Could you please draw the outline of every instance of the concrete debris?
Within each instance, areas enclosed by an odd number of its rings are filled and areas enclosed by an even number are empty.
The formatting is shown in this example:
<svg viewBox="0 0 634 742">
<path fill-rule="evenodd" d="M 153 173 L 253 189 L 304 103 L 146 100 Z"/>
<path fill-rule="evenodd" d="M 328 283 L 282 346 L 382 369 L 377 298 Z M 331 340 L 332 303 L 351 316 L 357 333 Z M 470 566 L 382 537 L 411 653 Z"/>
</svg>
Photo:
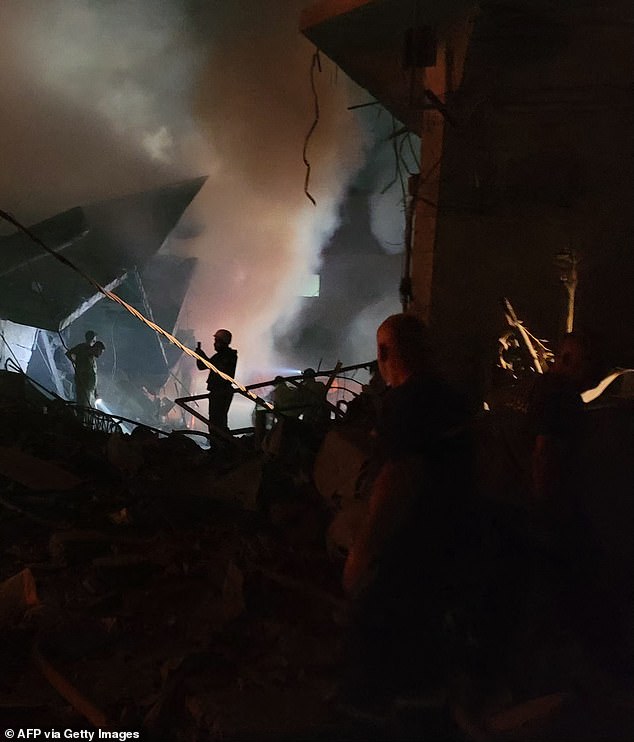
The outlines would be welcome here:
<svg viewBox="0 0 634 742">
<path fill-rule="evenodd" d="M 243 573 L 231 560 L 228 565 L 222 593 L 223 614 L 228 622 L 242 615 L 245 609 L 245 604 L 243 591 L 244 579 Z"/>
<path fill-rule="evenodd" d="M 142 451 L 142 446 L 130 437 L 120 432 L 116 431 L 109 436 L 106 449 L 108 461 L 118 470 L 123 474 L 129 476 L 136 474 L 144 465 L 145 461 Z"/>
<path fill-rule="evenodd" d="M 314 479 L 316 487 L 321 495 L 328 503 L 335 505 L 342 501 L 354 500 L 360 496 L 360 484 L 364 470 L 371 455 L 371 441 L 368 431 L 353 429 L 334 429 L 327 433 L 317 454 L 314 469 Z"/>
<path fill-rule="evenodd" d="M 262 462 L 256 458 L 252 458 L 232 468 L 229 472 L 214 480 L 208 491 L 199 493 L 218 501 L 231 505 L 237 505 L 249 511 L 255 511 L 258 507 L 258 494 L 260 490 L 262 479 Z"/>
<path fill-rule="evenodd" d="M 0 576 L 8 577 L 0 589 L 0 624 L 19 630 L 18 641 L 0 651 L 4 677 L 0 684 L 0 723 L 19 716 L 27 708 L 31 727 L 39 719 L 52 728 L 91 725 L 105 729 L 137 729 L 176 740 L 194 728 L 230 740 L 250 716 L 261 720 L 260 708 L 265 694 L 267 713 L 282 731 L 302 727 L 305 719 L 282 699 L 285 692 L 310 695 L 313 708 L 327 712 L 321 699 L 335 660 L 331 633 L 342 631 L 332 620 L 328 596 L 339 595 L 337 567 L 329 562 L 323 546 L 326 522 L 314 504 L 319 498 L 307 483 L 296 492 L 292 475 L 245 444 L 226 454 L 210 455 L 182 436 L 126 435 L 94 432 L 56 421 L 54 416 L 16 415 L 0 424 L 0 443 L 21 442 L 14 449 L 47 464 L 46 455 L 55 452 L 54 464 L 76 486 L 62 491 L 61 486 L 33 489 L 25 478 L 0 477 L 0 495 L 9 505 L 0 509 L 0 537 L 5 547 L 0 557 Z M 300 585 L 314 583 L 314 571 L 321 573 L 320 583 L 302 592 Z M 25 611 L 36 605 L 41 607 L 24 622 Z M 314 556 L 304 555 L 303 544 L 316 549 Z M 44 600 L 38 604 L 34 574 Z M 270 683 L 275 683 L 277 700 L 269 694 Z M 57 693 L 56 698 L 42 681 L 42 675 Z M 47 637 L 32 650 L 35 636 Z M 12 692 L 4 701 L 5 684 Z M 303 461 L 311 465 L 310 450 Z M 260 568 L 277 577 L 265 577 Z"/>
<path fill-rule="evenodd" d="M 60 521 L 56 521 L 46 518 L 41 517 L 19 506 L 3 497 L 0 497 L 0 505 L 9 510 L 45 527 L 54 528 L 64 528 L 69 526 L 65 523 Z"/>
<path fill-rule="evenodd" d="M 35 581 L 31 570 L 27 568 L 0 584 L 0 627 L 7 625 L 22 617 L 26 610 L 39 604 Z"/>
<path fill-rule="evenodd" d="M 0 510 L 0 623 L 5 641 L 0 643 L 0 724 L 27 718 L 30 727 L 140 730 L 142 739 L 198 740 L 281 739 L 376 739 L 455 738 L 492 740 L 529 738 L 529 731 L 539 729 L 539 739 L 555 739 L 547 732 L 584 711 L 585 696 L 561 679 L 582 677 L 585 694 L 596 678 L 570 650 L 566 669 L 540 665 L 527 634 L 523 678 L 494 709 L 478 710 L 480 689 L 445 695 L 440 703 L 423 707 L 421 697 L 385 712 L 381 726 L 347 715 L 328 701 L 339 678 L 339 652 L 349 621 L 348 606 L 340 586 L 342 559 L 350 549 L 366 511 L 373 477 L 370 430 L 338 420 L 321 441 L 304 435 L 299 420 L 281 427 L 268 452 L 259 451 L 243 439 L 229 452 L 208 453 L 180 434 L 165 439 L 144 431 L 128 436 L 90 431 L 58 420 L 48 415 L 16 414 L 0 421 Z M 621 696 L 608 689 L 597 702 L 602 712 L 629 723 L 631 712 Z M 622 548 L 614 558 L 628 564 L 624 518 Z M 614 528 L 605 517 L 605 530 Z"/>
<path fill-rule="evenodd" d="M 15 447 L 0 446 L 0 475 L 8 478 L 32 490 L 39 491 L 56 491 L 73 489 L 80 484 L 81 479 L 58 464 L 53 462 L 41 459 L 27 452 Z"/>
</svg>

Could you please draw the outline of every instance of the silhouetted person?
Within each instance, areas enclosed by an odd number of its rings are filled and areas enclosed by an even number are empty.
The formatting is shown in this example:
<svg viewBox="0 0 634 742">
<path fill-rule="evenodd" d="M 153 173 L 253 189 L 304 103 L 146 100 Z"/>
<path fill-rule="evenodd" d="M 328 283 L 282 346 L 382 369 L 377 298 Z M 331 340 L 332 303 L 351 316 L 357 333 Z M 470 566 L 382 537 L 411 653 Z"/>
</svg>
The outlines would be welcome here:
<svg viewBox="0 0 634 742">
<path fill-rule="evenodd" d="M 233 396 L 232 383 L 210 370 L 207 380 L 207 387 L 210 396 L 209 405 L 209 413 L 210 433 L 214 433 L 211 426 L 228 432 L 228 413 Z M 218 369 L 229 376 L 234 377 L 237 363 L 237 351 L 230 347 L 232 336 L 231 332 L 225 329 L 218 329 L 214 335 L 214 348 L 216 352 L 209 358 L 202 349 L 200 341 L 195 351 Z M 197 369 L 202 370 L 208 370 L 202 362 L 197 360 Z"/>
<path fill-rule="evenodd" d="M 76 345 L 72 348 L 66 351 L 65 356 L 74 364 L 73 356 L 84 354 L 87 350 L 95 344 L 96 340 L 96 333 L 89 329 L 85 334 L 85 341 Z"/>
<path fill-rule="evenodd" d="M 274 379 L 272 392 L 269 399 L 274 403 L 276 411 L 284 416 L 297 418 L 301 413 L 295 387 L 291 387 L 285 382 L 283 377 L 279 375 Z"/>
<path fill-rule="evenodd" d="M 296 392 L 297 403 L 299 406 L 298 414 L 301 414 L 303 421 L 309 424 L 318 426 L 326 423 L 330 417 L 329 409 L 326 403 L 326 385 L 322 382 L 316 380 L 316 374 L 315 370 L 311 368 L 307 368 L 302 373 L 302 381 L 298 386 Z"/>
<path fill-rule="evenodd" d="M 371 428 L 375 427 L 381 405 L 382 398 L 386 390 L 386 385 L 380 374 L 377 361 L 372 361 L 368 368 L 370 376 L 368 383 L 363 385 L 361 393 L 350 402 L 346 408 L 346 420 L 350 422 Z"/>
<path fill-rule="evenodd" d="M 356 539 L 345 565 L 342 584 L 353 600 L 348 682 L 359 703 L 372 704 L 390 700 L 395 694 L 425 686 L 430 689 L 442 684 L 448 669 L 451 640 L 446 631 L 447 616 L 455 611 L 461 588 L 465 526 L 463 504 L 470 494 L 470 433 L 466 405 L 435 372 L 430 359 L 425 325 L 412 315 L 400 314 L 389 317 L 377 330 L 378 368 L 388 387 L 376 427 L 382 465 L 372 491 L 368 517 Z"/>
<path fill-rule="evenodd" d="M 79 344 L 68 350 L 66 354 L 73 364 L 75 371 L 75 393 L 77 406 L 87 408 L 94 408 L 97 394 L 97 368 L 96 359 L 100 357 L 105 349 L 104 344 L 100 341 L 88 342 L 94 340 L 94 334 L 89 338 L 90 333 L 86 333 L 86 342 Z"/>
</svg>

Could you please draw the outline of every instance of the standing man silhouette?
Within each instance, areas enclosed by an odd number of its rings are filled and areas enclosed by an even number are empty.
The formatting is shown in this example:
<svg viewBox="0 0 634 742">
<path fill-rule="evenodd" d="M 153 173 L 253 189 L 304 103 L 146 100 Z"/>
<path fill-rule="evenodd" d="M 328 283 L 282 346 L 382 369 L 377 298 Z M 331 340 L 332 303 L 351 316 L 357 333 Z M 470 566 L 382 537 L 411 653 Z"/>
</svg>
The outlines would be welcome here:
<svg viewBox="0 0 634 742">
<path fill-rule="evenodd" d="M 91 342 L 95 337 L 89 338 L 90 333 L 86 333 L 86 342 L 77 345 L 67 351 L 66 355 L 73 364 L 75 371 L 75 393 L 77 405 L 81 408 L 95 408 L 97 392 L 97 366 L 96 359 L 100 357 L 105 349 L 104 345 L 101 341 Z M 85 418 L 85 414 L 81 411 L 81 416 Z"/>
<path fill-rule="evenodd" d="M 207 380 L 207 388 L 210 394 L 209 409 L 209 418 L 210 434 L 213 427 L 228 431 L 228 425 L 227 418 L 233 395 L 231 383 L 214 372 L 210 371 Z M 232 336 L 231 331 L 224 329 L 218 329 L 214 335 L 214 348 L 216 352 L 209 358 L 202 349 L 200 341 L 197 345 L 196 352 L 211 363 L 215 368 L 234 378 L 237 362 L 237 351 L 230 347 Z M 206 365 L 197 359 L 197 369 L 202 370 L 207 370 Z"/>
</svg>

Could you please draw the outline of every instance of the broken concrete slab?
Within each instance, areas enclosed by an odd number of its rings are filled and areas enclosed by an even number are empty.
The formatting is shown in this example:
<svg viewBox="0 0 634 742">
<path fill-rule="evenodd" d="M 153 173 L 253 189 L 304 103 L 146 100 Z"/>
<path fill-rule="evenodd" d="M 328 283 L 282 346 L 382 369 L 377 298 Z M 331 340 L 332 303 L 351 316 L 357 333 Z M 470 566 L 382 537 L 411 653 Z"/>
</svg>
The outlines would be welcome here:
<svg viewBox="0 0 634 742">
<path fill-rule="evenodd" d="M 129 476 L 137 474 L 145 463 L 145 459 L 142 449 L 142 444 L 134 439 L 130 436 L 115 430 L 108 438 L 106 449 L 107 456 L 109 463 L 123 474 Z"/>
<path fill-rule="evenodd" d="M 183 489 L 188 489 L 190 493 L 208 498 L 230 505 L 238 506 L 246 510 L 253 511 L 258 510 L 258 497 L 262 481 L 263 469 L 261 459 L 254 457 L 248 460 L 238 464 L 225 473 L 220 475 L 216 472 L 211 470 L 204 474 L 196 473 L 190 477 L 184 485 Z"/>
<path fill-rule="evenodd" d="M 341 501 L 353 499 L 358 497 L 364 469 L 371 455 L 371 440 L 366 431 L 359 431 L 355 429 L 330 430 L 324 439 L 316 457 L 313 474 L 316 487 L 322 497 L 330 504 L 335 504 Z"/>
<path fill-rule="evenodd" d="M 0 584 L 0 628 L 22 618 L 26 610 L 39 604 L 35 580 L 28 567 Z"/>
<path fill-rule="evenodd" d="M 0 475 L 18 483 L 32 490 L 43 491 L 69 490 L 75 488 L 81 483 L 81 479 L 58 464 L 51 461 L 43 460 L 16 447 L 0 446 Z"/>
</svg>

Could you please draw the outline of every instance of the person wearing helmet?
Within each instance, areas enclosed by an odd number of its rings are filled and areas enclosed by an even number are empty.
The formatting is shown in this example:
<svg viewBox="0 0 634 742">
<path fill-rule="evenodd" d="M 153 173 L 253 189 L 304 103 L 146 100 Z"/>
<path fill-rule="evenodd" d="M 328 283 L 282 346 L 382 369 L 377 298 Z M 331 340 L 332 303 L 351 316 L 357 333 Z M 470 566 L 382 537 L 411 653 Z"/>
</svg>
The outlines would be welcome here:
<svg viewBox="0 0 634 742">
<path fill-rule="evenodd" d="M 228 413 L 233 396 L 232 384 L 213 371 L 209 371 L 207 386 L 210 398 L 209 403 L 209 420 L 210 434 L 215 427 L 228 431 Z M 214 335 L 214 344 L 215 354 L 208 358 L 198 341 L 196 351 L 199 355 L 207 360 L 216 368 L 229 376 L 234 377 L 237 363 L 237 351 L 230 347 L 232 336 L 231 332 L 225 329 L 218 329 Z M 202 370 L 208 370 L 203 361 L 197 360 L 197 369 Z"/>
</svg>

